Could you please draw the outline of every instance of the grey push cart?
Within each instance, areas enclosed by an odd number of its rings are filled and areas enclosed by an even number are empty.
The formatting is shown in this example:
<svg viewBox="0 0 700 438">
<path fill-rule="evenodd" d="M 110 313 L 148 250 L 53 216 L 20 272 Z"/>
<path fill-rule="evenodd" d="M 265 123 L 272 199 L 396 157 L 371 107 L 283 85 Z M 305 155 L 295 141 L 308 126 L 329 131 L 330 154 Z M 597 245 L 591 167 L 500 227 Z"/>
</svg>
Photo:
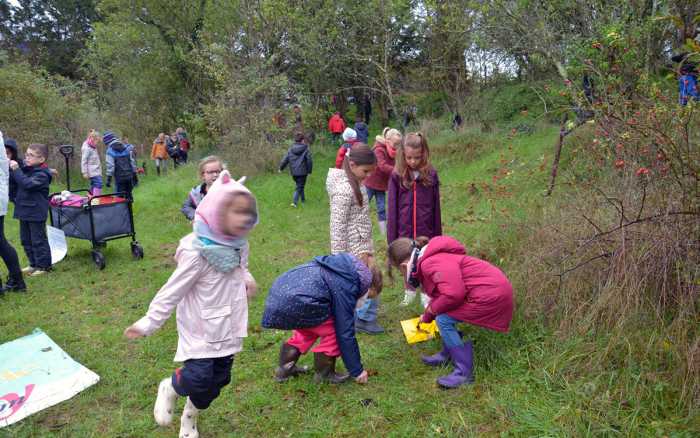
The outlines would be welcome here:
<svg viewBox="0 0 700 438">
<path fill-rule="evenodd" d="M 139 260 L 143 258 L 144 254 L 143 248 L 136 239 L 132 208 L 133 200 L 123 192 L 94 196 L 88 196 L 88 189 L 70 190 L 70 160 L 74 152 L 73 146 L 65 145 L 58 148 L 66 161 L 66 176 L 67 188 L 71 195 L 67 199 L 60 193 L 55 193 L 50 196 L 50 222 L 53 227 L 60 229 L 69 237 L 90 241 L 92 245 L 92 260 L 101 271 L 106 265 L 106 259 L 101 249 L 105 247 L 108 241 L 125 238 L 131 238 L 130 246 L 133 258 Z"/>
</svg>

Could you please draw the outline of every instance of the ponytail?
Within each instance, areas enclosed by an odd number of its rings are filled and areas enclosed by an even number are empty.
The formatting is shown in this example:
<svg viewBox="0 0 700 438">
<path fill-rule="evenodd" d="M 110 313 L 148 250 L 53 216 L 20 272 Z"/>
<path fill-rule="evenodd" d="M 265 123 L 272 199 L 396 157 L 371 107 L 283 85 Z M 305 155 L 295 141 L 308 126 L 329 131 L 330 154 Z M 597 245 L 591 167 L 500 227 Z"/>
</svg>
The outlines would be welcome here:
<svg viewBox="0 0 700 438">
<path fill-rule="evenodd" d="M 347 177 L 356 199 L 356 200 L 361 208 L 363 205 L 363 198 L 359 183 L 352 171 L 350 165 L 350 161 L 356 165 L 372 165 L 376 164 L 376 158 L 373 151 L 364 143 L 355 143 L 348 150 L 345 156 L 342 167 Z"/>
</svg>

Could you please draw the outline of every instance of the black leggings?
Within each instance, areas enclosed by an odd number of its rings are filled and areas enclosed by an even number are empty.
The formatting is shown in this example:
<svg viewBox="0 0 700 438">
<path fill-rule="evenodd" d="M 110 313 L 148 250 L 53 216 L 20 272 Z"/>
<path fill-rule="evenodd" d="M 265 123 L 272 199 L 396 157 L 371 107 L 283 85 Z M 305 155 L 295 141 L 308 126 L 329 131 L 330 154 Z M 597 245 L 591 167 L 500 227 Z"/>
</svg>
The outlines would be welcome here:
<svg viewBox="0 0 700 438">
<path fill-rule="evenodd" d="M 18 280 L 22 278 L 18 256 L 16 251 L 6 238 L 4 232 L 4 216 L 0 216 L 0 256 L 6 265 L 11 279 Z"/>
</svg>

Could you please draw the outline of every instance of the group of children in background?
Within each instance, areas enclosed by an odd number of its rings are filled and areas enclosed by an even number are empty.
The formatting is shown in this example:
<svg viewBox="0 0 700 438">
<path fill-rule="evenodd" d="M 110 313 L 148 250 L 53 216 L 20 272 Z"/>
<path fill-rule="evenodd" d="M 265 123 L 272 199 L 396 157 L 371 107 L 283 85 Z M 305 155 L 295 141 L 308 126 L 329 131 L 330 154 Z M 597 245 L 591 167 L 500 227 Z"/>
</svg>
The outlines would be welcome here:
<svg viewBox="0 0 700 438">
<path fill-rule="evenodd" d="M 154 162 L 156 170 L 158 176 L 167 172 L 167 160 L 172 159 L 175 167 L 187 163 L 191 145 L 186 132 L 183 128 L 179 127 L 170 135 L 161 132 L 154 141 L 151 150 L 151 158 Z"/>
<path fill-rule="evenodd" d="M 422 322 L 438 321 L 444 349 L 434 355 L 421 358 L 429 367 L 453 363 L 453 372 L 437 380 L 441 387 L 452 388 L 473 382 L 473 345 L 454 327 L 459 321 L 502 332 L 508 331 L 513 311 L 513 292 L 509 281 L 498 268 L 482 260 L 467 256 L 463 244 L 442 234 L 438 175 L 431 165 L 427 141 L 421 133 L 410 133 L 404 138 L 399 131 L 387 128 L 377 137 L 374 150 L 348 133 L 340 166 L 329 170 L 326 185 L 330 201 L 330 255 L 320 256 L 279 276 L 268 291 L 262 321 L 262 327 L 293 331 L 281 345 L 274 379 L 280 383 L 311 370 L 296 363 L 308 350 L 314 351 L 314 381 L 340 384 L 351 377 L 358 383 L 368 383 L 368 374 L 362 363 L 356 332 L 382 333 L 376 321 L 383 276 L 375 260 L 367 185 L 381 206 L 388 190 L 388 212 L 378 207 L 379 228 L 388 235 L 388 264 L 402 272 L 405 283 L 404 305 L 410 304 L 419 286 L 425 295 Z M 234 355 L 241 351 L 243 338 L 247 336 L 248 300 L 257 288 L 248 266 L 248 236 L 259 218 L 253 193 L 231 178 L 218 157 L 206 157 L 199 165 L 200 184 L 192 190 L 181 211 L 193 223 L 193 232 L 182 239 L 176 253 L 177 268 L 152 301 L 145 316 L 124 330 L 125 336 L 132 339 L 153 334 L 177 308 L 178 346 L 174 360 L 184 364 L 160 383 L 153 413 L 158 425 L 171 424 L 177 397 L 187 397 L 180 424 L 180 436 L 197 437 L 196 419 L 202 409 L 206 409 L 230 380 Z M 299 134 L 280 165 L 280 170 L 289 165 L 296 184 L 293 206 L 304 201 L 304 181 L 312 167 L 309 149 Z M 336 371 L 336 358 L 342 357 L 347 373 Z"/>
</svg>

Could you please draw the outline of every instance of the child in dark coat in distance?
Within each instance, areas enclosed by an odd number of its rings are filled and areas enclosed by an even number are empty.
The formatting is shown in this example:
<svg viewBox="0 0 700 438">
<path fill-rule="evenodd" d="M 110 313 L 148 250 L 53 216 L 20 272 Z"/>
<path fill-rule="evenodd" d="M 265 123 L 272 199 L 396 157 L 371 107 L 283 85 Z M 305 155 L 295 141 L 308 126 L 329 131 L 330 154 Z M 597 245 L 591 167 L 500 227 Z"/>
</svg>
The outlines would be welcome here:
<svg viewBox="0 0 700 438">
<path fill-rule="evenodd" d="M 430 153 L 427 142 L 423 133 L 408 133 L 397 155 L 396 167 L 389 180 L 388 191 L 388 199 L 387 236 L 389 244 L 401 237 L 406 237 L 414 240 L 419 236 L 425 236 L 431 238 L 442 234 L 440 198 L 438 174 L 430 163 Z M 408 306 L 414 299 L 416 295 L 416 290 L 407 283 L 405 287 L 405 294 L 401 306 Z M 424 308 L 428 304 L 426 295 L 421 293 L 421 298 Z"/>
<path fill-rule="evenodd" d="M 363 143 L 368 144 L 369 135 L 368 126 L 363 119 L 359 114 L 356 118 L 356 122 L 354 126 L 355 131 L 357 136 L 357 141 Z"/>
<path fill-rule="evenodd" d="M 11 176 L 16 184 L 17 190 L 15 201 L 14 217 L 20 221 L 20 238 L 30 265 L 21 271 L 32 276 L 45 274 L 51 267 L 51 254 L 46 231 L 46 222 L 49 206 L 49 187 L 52 179 L 52 175 L 46 163 L 48 156 L 48 146 L 41 144 L 31 144 L 26 151 L 24 161 L 21 165 L 16 161 L 10 161 Z"/>
<path fill-rule="evenodd" d="M 124 145 L 116 135 L 110 131 L 106 131 L 103 135 L 103 143 L 107 146 L 106 157 L 106 169 L 107 181 L 106 186 L 111 187 L 113 177 L 116 184 L 115 192 L 125 194 L 127 198 L 131 199 L 134 186 L 134 181 L 137 169 L 133 146 L 129 145 Z"/>
<path fill-rule="evenodd" d="M 335 370 L 336 357 L 341 356 L 349 373 L 357 383 L 366 383 L 368 376 L 362 365 L 359 348 L 355 335 L 355 310 L 362 302 L 364 297 L 376 298 L 382 288 L 382 272 L 374 266 L 369 267 L 360 259 L 348 253 L 340 253 L 335 255 L 316 257 L 310 262 L 292 269 L 278 277 L 272 286 L 267 297 L 262 322 L 263 327 L 294 331 L 292 337 L 281 345 L 279 364 L 274 377 L 279 383 L 306 371 L 307 367 L 296 367 L 297 360 L 311 348 L 320 336 L 321 340 L 314 350 L 315 382 L 342 383 L 349 378 L 348 374 L 338 374 Z"/>
<path fill-rule="evenodd" d="M 311 152 L 305 140 L 303 132 L 296 132 L 294 138 L 294 142 L 287 152 L 280 164 L 279 169 L 280 173 L 285 167 L 289 166 L 290 173 L 295 182 L 296 186 L 293 196 L 293 200 L 292 207 L 297 207 L 299 202 L 305 203 L 305 186 L 308 175 L 312 173 L 313 164 Z"/>
</svg>

